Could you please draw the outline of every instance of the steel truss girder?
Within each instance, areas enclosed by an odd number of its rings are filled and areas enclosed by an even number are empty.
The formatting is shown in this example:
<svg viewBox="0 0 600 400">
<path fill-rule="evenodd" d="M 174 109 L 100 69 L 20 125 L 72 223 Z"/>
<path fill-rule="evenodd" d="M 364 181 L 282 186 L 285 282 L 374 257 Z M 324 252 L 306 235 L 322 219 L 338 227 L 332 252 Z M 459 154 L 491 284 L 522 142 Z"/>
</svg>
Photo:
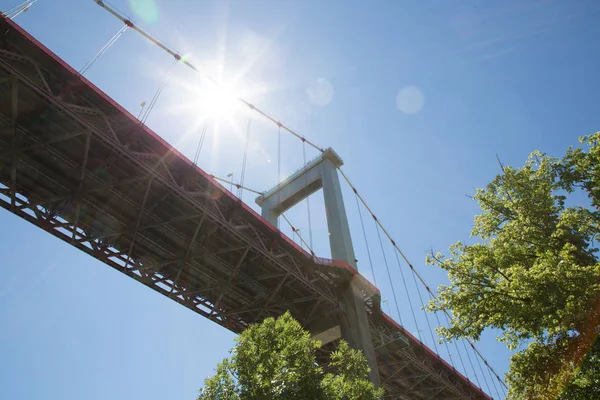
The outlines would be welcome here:
<svg viewBox="0 0 600 400">
<path fill-rule="evenodd" d="M 393 332 L 386 326 L 371 320 L 371 328 L 374 338 L 378 338 L 378 343 L 382 343 L 378 347 L 379 357 L 393 357 L 394 359 L 407 360 L 413 368 L 417 367 L 424 375 L 422 381 L 414 383 L 413 387 L 405 387 L 402 381 L 404 376 L 400 375 L 397 379 L 392 376 L 382 378 L 385 386 L 392 384 L 396 387 L 402 387 L 404 391 L 422 392 L 427 390 L 432 387 L 442 387 L 445 394 L 458 399 L 462 399 L 471 398 L 472 394 L 465 391 L 457 382 L 450 379 L 448 375 L 440 371 L 428 358 L 418 355 L 416 351 L 421 351 L 415 344 L 409 341 L 407 344 L 404 340 L 399 340 L 399 335 L 404 336 L 399 332 Z M 385 363 L 379 364 L 383 367 L 379 370 L 386 374 Z"/>
<path fill-rule="evenodd" d="M 34 206 L 34 204 L 23 204 L 22 207 L 30 207 Z M 94 188 L 100 190 L 108 188 L 106 186 L 102 186 L 98 188 Z M 55 201 L 63 200 L 66 198 L 62 197 L 64 198 L 57 198 L 51 200 Z M 86 240 L 89 240 L 89 238 L 86 238 Z M 42 202 L 41 204 L 43 204 Z"/>
<path fill-rule="evenodd" d="M 277 307 L 314 301 L 305 311 L 309 320 L 325 310 L 340 311 L 335 283 L 348 278 L 332 269 L 309 263 L 282 240 L 265 231 L 255 220 L 250 219 L 241 204 L 233 204 L 228 195 L 222 200 L 210 197 L 211 190 L 221 190 L 217 185 L 209 181 L 189 190 L 183 188 L 170 153 L 160 154 L 144 149 L 137 149 L 124 133 L 123 112 L 108 112 L 90 101 L 82 93 L 89 89 L 85 81 L 70 82 L 62 81 L 30 57 L 11 50 L 0 49 L 0 70 L 4 69 L 18 84 L 17 99 L 24 90 L 33 93 L 87 133 L 88 143 L 82 151 L 82 158 L 72 168 L 82 174 L 73 188 L 65 187 L 68 196 L 44 195 L 45 199 L 34 198 L 19 190 L 17 155 L 32 150 L 48 149 L 64 140 L 74 139 L 79 142 L 78 135 L 69 138 L 67 132 L 50 140 L 19 148 L 16 140 L 11 140 L 12 170 L 8 189 L 0 189 L 0 206 L 7 209 L 118 270 L 221 325 L 238 332 L 246 327 L 249 322 L 240 317 L 239 312 L 252 313 L 248 309 L 253 306 L 261 313 L 267 311 L 275 296 L 287 282 L 295 284 L 296 299 L 285 302 L 278 302 Z M 107 192 L 119 198 L 118 186 L 113 184 L 93 186 L 92 192 L 82 183 L 89 180 L 86 170 L 89 140 L 100 143 L 111 151 L 110 166 L 124 162 L 135 167 L 143 178 L 155 182 L 174 202 L 178 202 L 193 210 L 193 217 L 182 215 L 161 220 L 151 216 L 149 210 L 144 211 L 146 199 L 142 203 L 127 201 L 128 208 L 138 207 L 140 211 L 133 227 L 94 236 L 80 225 L 80 206 L 84 203 L 99 210 L 100 205 L 92 200 L 92 193 Z M 193 253 L 202 252 L 208 254 L 205 267 L 219 272 L 240 268 L 232 264 L 231 258 L 245 248 L 257 259 L 264 260 L 269 272 L 254 278 L 245 275 L 239 280 L 232 276 L 221 283 L 216 276 L 202 275 L 206 285 L 190 290 L 179 281 L 184 278 L 184 268 L 197 269 L 201 267 Z M 443 387 L 443 393 L 450 391 L 460 398 L 470 398 L 459 385 L 437 369 L 429 359 L 420 355 L 414 343 L 399 349 L 396 334 L 381 328 L 390 355 L 411 361 L 411 365 L 426 372 Z M 136 236 L 140 237 L 140 247 L 156 246 L 163 253 L 176 258 L 169 245 L 159 246 L 158 230 L 173 233 L 178 242 L 189 241 L 184 261 L 176 271 L 170 264 L 156 270 L 144 267 L 152 264 L 136 254 Z M 219 235 L 228 235 L 234 244 L 228 252 L 216 254 L 208 247 L 209 243 L 193 246 L 196 234 L 180 231 L 174 225 L 197 217 L 204 218 L 210 225 L 219 227 Z M 259 285 L 275 289 L 268 298 L 255 302 L 247 301 L 247 307 L 238 309 L 237 315 L 218 310 L 216 306 L 226 298 L 222 295 L 212 300 L 199 294 L 233 290 Z M 76 208 L 74 215 L 67 220 L 55 204 L 73 200 Z M 110 244 L 131 235 L 130 249 L 117 249 Z M 11 115 L 15 133 L 23 134 L 23 126 L 19 126 L 16 111 Z M 271 279 L 278 279 L 277 286 L 264 286 Z M 377 317 L 378 310 L 369 309 L 371 320 Z M 8 30 L 5 36 L 10 44 L 11 37 Z M 7 153 L 3 148 L 0 154 Z"/>
<path fill-rule="evenodd" d="M 77 120 L 86 128 L 91 130 L 97 138 L 100 138 L 108 144 L 113 146 L 117 143 L 108 138 L 94 126 L 87 123 L 87 121 L 74 114 L 73 110 L 63 103 L 57 98 L 51 94 L 45 93 L 25 76 L 5 62 L 4 60 L 0 59 L 0 65 L 16 76 L 30 88 L 37 92 L 51 102 L 58 108 L 68 113 L 71 113 L 75 120 Z M 273 256 L 270 252 L 266 251 L 263 240 L 258 242 L 263 251 L 264 255 L 272 259 L 273 262 L 278 264 L 282 267 L 289 270 L 291 274 L 295 275 L 298 280 L 302 282 L 311 290 L 315 290 L 317 288 L 309 283 L 304 276 L 295 271 L 291 270 Z M 159 180 L 178 195 L 185 198 L 196 208 L 200 205 L 191 199 L 188 199 L 185 193 L 177 187 L 172 185 L 173 181 L 165 181 L 163 177 L 150 170 L 148 174 Z M 203 211 L 216 222 L 223 223 L 217 215 L 213 214 L 211 210 L 204 209 Z M 255 245 L 255 243 L 249 241 L 247 237 L 238 234 L 235 230 L 231 229 L 231 232 L 250 245 Z M 322 296 L 327 297 L 334 303 L 335 298 L 331 298 L 328 293 L 322 291 L 322 289 L 317 289 L 317 293 Z M 130 159 L 142 169 L 146 169 L 146 165 L 138 161 L 135 157 L 131 156 Z M 125 156 L 129 155 L 126 149 L 120 149 Z M 224 226 L 228 227 L 225 222 Z"/>
</svg>

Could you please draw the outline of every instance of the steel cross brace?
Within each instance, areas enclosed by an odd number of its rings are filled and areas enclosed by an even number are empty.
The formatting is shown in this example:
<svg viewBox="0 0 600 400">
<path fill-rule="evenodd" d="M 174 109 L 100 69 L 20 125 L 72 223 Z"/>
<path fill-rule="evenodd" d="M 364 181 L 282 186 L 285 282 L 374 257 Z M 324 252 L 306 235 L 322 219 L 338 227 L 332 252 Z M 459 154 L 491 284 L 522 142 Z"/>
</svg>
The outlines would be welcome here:
<svg viewBox="0 0 600 400">
<path fill-rule="evenodd" d="M 67 106 L 59 99 L 53 96 L 53 93 L 48 94 L 44 94 L 44 92 L 49 93 L 46 87 L 40 89 L 36 87 L 34 83 L 27 81 L 27 77 L 23 77 L 25 80 L 27 85 L 38 92 L 57 105 L 57 107 L 68 114 L 71 113 L 71 116 L 85 127 L 91 129 L 94 133 L 95 136 L 99 134 L 103 141 L 105 137 L 99 132 L 97 127 L 89 124 L 87 121 L 83 120 L 78 116 L 74 112 L 74 111 Z M 299 277 L 301 282 L 311 290 L 316 290 L 318 294 L 321 289 L 307 281 L 306 277 Z M 12 70 L 13 74 L 19 75 L 21 73 L 19 71 L 15 71 L 8 63 L 2 62 L 5 68 Z M 281 266 L 285 266 L 283 264 L 279 263 L 273 258 L 270 259 Z M 335 299 L 330 297 L 330 293 L 326 297 L 332 301 L 336 301 Z M 157 179 L 164 183 L 162 177 L 156 176 Z M 246 241 L 249 239 L 245 236 L 241 236 L 241 240 L 242 239 Z M 124 150 L 119 153 L 127 155 L 127 150 Z M 177 195 L 179 198 L 183 194 L 183 198 L 185 198 L 185 194 L 181 193 Z M 264 250 L 264 243 L 261 238 L 259 238 Z M 140 167 L 147 168 L 146 166 L 140 164 Z M 292 273 L 297 276 L 297 271 Z M 211 213 L 210 217 L 215 218 Z M 111 143 L 115 143 L 113 138 L 113 142 Z M 171 182 L 167 182 L 170 184 Z M 196 207 L 198 206 L 194 205 Z"/>
</svg>

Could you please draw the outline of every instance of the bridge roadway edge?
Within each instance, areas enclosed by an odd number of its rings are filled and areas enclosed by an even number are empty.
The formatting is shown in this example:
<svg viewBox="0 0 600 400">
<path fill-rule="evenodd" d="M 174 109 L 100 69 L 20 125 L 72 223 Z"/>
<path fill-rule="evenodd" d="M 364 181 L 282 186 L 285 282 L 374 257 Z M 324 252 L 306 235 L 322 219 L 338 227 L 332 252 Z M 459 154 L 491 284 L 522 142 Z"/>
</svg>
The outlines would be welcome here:
<svg viewBox="0 0 600 400">
<path fill-rule="evenodd" d="M 235 332 L 269 315 L 279 315 L 287 306 L 303 324 L 320 314 L 336 319 L 340 313 L 337 291 L 352 280 L 360 280 L 378 355 L 381 378 L 389 395 L 398 398 L 490 398 L 381 311 L 378 290 L 345 263 L 314 258 L 271 225 L 148 128 L 140 126 L 136 119 L 12 21 L 1 18 L 0 27 L 5 34 L 0 43 L 0 105 L 11 104 L 14 81 L 19 103 L 16 128 L 6 107 L 0 108 L 0 183 L 0 203 L 3 207 L 179 303 Z M 155 209 L 151 213 L 143 206 L 157 203 L 165 195 L 181 206 L 179 213 Z M 97 163 L 102 152 L 106 157 L 95 170 L 114 175 L 107 179 L 86 169 Z M 261 276 L 249 276 L 248 264 L 266 266 Z M 82 210 L 102 218 L 94 222 L 82 217 Z M 63 130 L 51 131 L 43 126 L 49 121 Z M 123 177 L 127 169 L 137 169 L 145 174 L 132 173 Z M 18 174 L 17 180 L 11 174 L 14 163 Z M 39 115 L 45 115 L 46 121 L 39 122 Z M 228 252 L 219 254 L 225 245 Z M 14 152 L 16 141 L 20 151 Z M 176 257 L 182 249 L 184 257 Z"/>
</svg>

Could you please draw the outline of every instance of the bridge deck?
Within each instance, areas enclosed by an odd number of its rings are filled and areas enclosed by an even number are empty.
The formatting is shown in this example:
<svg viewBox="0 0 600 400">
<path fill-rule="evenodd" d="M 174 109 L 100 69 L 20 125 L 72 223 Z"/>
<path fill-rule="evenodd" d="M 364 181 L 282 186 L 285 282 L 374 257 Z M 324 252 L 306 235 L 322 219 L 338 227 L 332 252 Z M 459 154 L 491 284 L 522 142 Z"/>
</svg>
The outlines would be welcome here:
<svg viewBox="0 0 600 400">
<path fill-rule="evenodd" d="M 354 279 L 361 283 L 376 348 L 381 379 L 390 398 L 415 399 L 488 399 L 485 394 L 381 311 L 378 290 L 343 262 L 313 258 L 162 139 L 10 20 L 0 18 L 0 31 L 7 33 L 0 37 L 0 205 L 8 210 L 175 301 L 230 330 L 240 332 L 253 323 L 288 310 L 306 327 L 319 318 L 341 319 L 344 313 L 338 298 L 339 289 Z"/>
</svg>

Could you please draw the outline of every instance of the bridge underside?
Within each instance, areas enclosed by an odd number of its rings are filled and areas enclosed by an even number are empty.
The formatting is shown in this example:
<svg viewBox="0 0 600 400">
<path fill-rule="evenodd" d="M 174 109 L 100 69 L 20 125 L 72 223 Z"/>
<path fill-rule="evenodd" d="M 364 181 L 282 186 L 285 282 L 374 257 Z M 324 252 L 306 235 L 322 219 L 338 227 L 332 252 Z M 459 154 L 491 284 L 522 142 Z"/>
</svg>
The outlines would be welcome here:
<svg viewBox="0 0 600 400">
<path fill-rule="evenodd" d="M 253 323 L 289 310 L 306 327 L 318 319 L 330 318 L 333 324 L 345 317 L 339 301 L 339 291 L 353 280 L 360 281 L 370 322 L 381 379 L 389 398 L 412 399 L 483 399 L 487 396 L 383 313 L 379 306 L 379 292 L 343 262 L 313 258 L 159 137 L 76 72 L 11 21 L 0 18 L 0 31 L 7 33 L 0 37 L 0 205 L 4 208 L 199 314 L 234 332 L 240 332 Z M 324 347 L 324 353 L 336 344 L 332 343 Z"/>
</svg>

